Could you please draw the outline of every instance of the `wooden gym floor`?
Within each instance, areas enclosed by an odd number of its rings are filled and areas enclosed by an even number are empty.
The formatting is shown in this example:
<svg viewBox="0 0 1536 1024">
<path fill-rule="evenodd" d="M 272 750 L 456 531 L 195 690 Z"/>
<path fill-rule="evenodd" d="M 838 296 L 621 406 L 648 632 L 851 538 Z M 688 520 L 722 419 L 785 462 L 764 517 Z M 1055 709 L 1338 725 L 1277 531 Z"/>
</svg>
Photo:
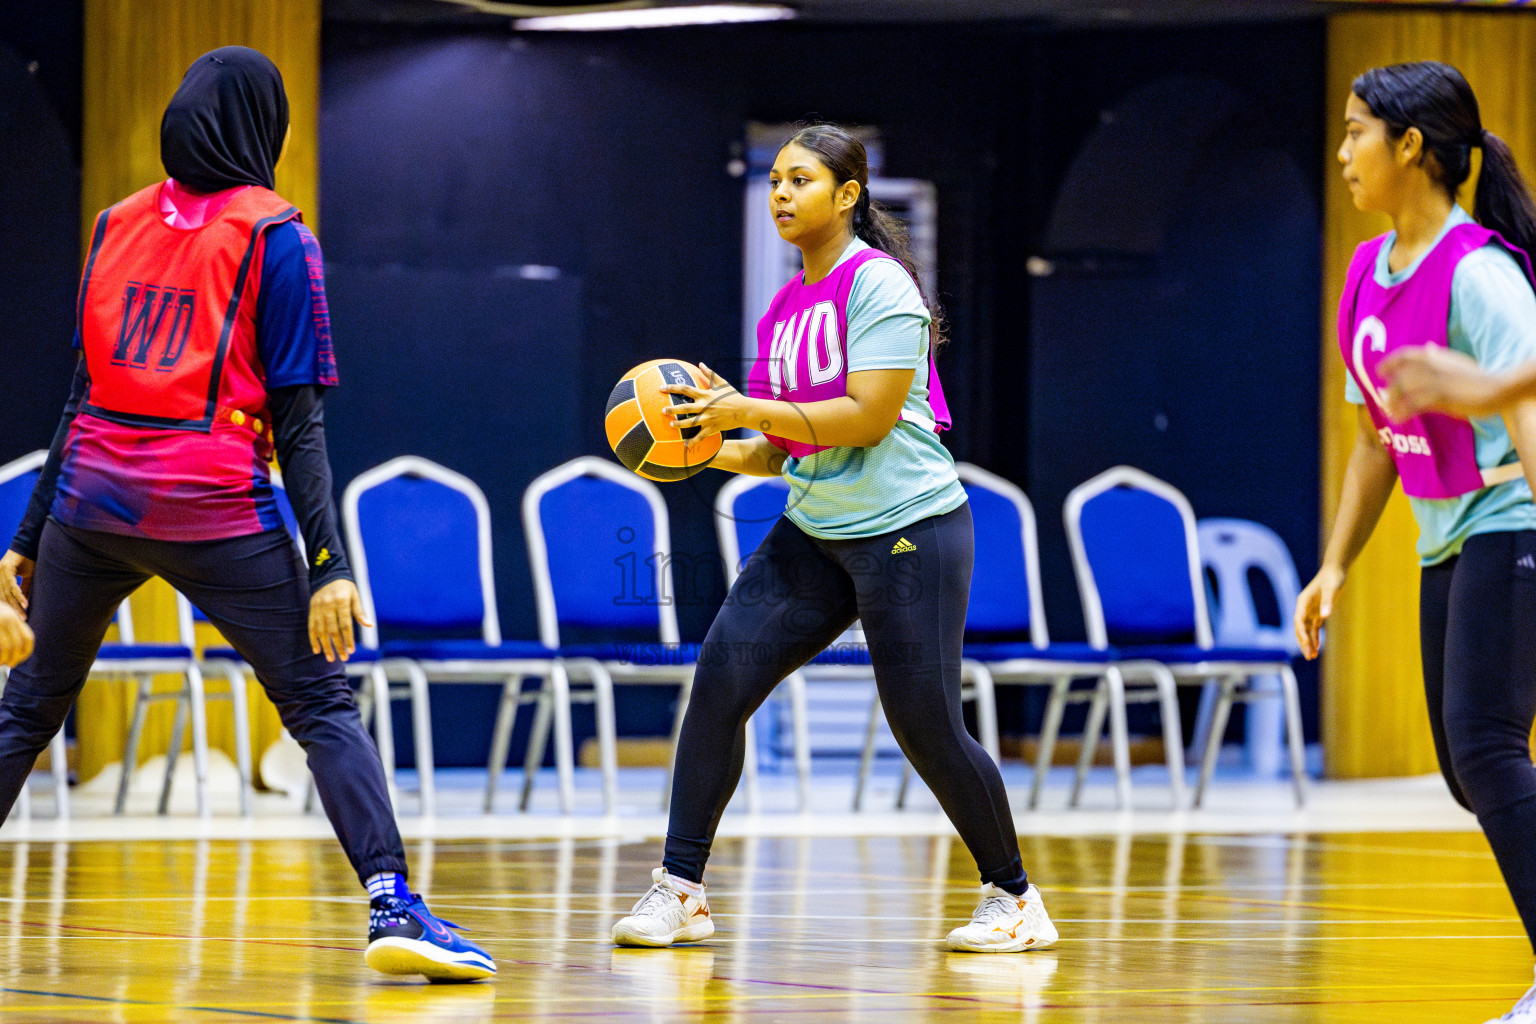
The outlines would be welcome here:
<svg viewBox="0 0 1536 1024">
<path fill-rule="evenodd" d="M 1531 954 L 1482 837 L 1469 831 L 1235 834 L 1174 832 L 1022 837 L 1024 854 L 1064 938 L 1054 950 L 1012 956 L 946 953 L 938 940 L 975 905 L 973 866 L 959 841 L 935 835 L 740 837 L 721 839 L 711 866 L 711 902 L 720 930 L 708 944 L 667 950 L 615 950 L 606 931 L 646 885 L 661 850 L 656 840 L 496 838 L 409 841 L 415 885 L 498 959 L 501 975 L 489 985 L 433 986 L 375 976 L 362 963 L 365 917 L 359 890 L 334 842 L 321 839 L 14 841 L 0 845 L 0 1022 L 142 1021 L 721 1021 L 1190 1022 L 1481 1022 L 1506 1010 L 1530 982 Z"/>
</svg>

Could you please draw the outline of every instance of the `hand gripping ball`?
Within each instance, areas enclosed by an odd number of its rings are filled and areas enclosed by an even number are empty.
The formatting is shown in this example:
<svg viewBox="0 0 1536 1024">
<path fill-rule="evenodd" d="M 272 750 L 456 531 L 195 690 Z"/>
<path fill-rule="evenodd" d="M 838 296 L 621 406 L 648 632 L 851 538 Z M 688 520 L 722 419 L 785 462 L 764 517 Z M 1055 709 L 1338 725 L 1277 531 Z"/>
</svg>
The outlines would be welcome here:
<svg viewBox="0 0 1536 1024">
<path fill-rule="evenodd" d="M 709 435 L 691 449 L 685 449 L 684 443 L 699 433 L 696 427 L 677 428 L 664 411 L 672 405 L 691 402 L 687 396 L 660 392 L 662 386 L 680 384 L 702 387 L 696 367 L 681 360 L 659 359 L 640 364 L 626 373 L 611 391 L 605 413 L 605 432 L 613 451 L 623 465 L 643 477 L 662 482 L 681 480 L 708 466 L 721 448 L 723 440 L 719 433 Z"/>
</svg>

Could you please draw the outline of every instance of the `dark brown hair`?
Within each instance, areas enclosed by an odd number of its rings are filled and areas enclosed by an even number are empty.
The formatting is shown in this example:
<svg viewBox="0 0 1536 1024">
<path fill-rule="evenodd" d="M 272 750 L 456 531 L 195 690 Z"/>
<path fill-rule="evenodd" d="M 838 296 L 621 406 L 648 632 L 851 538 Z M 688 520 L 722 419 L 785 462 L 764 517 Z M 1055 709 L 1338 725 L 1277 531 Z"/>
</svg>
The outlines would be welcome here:
<svg viewBox="0 0 1536 1024">
<path fill-rule="evenodd" d="M 931 347 L 936 352 L 947 340 L 942 308 L 937 301 L 924 293 L 910 249 L 907 232 L 903 224 L 871 198 L 868 185 L 869 176 L 866 149 L 858 138 L 842 127 L 832 124 L 815 124 L 798 129 L 783 145 L 796 144 L 814 153 L 839 184 L 855 180 L 860 186 L 860 195 L 852 212 L 851 227 L 855 235 L 871 246 L 898 260 L 910 275 L 931 315 L 930 334 Z"/>
<path fill-rule="evenodd" d="M 1355 78 L 1351 89 L 1386 125 L 1390 139 L 1400 139 L 1410 126 L 1419 129 L 1424 139 L 1424 149 L 1435 158 L 1431 173 L 1452 197 L 1471 174 L 1471 149 L 1482 147 L 1483 159 L 1474 198 L 1474 216 L 1480 224 L 1499 233 L 1509 243 L 1529 253 L 1536 244 L 1536 206 L 1506 143 L 1482 127 L 1477 99 L 1465 78 L 1455 67 L 1436 61 L 1421 61 L 1374 68 Z"/>
</svg>

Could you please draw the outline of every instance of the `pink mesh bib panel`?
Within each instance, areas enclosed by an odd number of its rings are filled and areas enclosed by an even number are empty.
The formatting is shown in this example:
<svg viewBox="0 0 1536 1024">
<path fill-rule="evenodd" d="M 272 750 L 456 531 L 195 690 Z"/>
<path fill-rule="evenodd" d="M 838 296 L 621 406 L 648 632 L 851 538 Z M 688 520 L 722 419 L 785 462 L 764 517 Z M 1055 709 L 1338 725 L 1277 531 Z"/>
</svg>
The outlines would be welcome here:
<svg viewBox="0 0 1536 1024">
<path fill-rule="evenodd" d="M 1405 346 L 1448 346 L 1448 323 L 1453 275 L 1462 258 L 1491 241 L 1499 241 L 1515 256 L 1529 279 L 1532 273 L 1525 253 L 1504 243 L 1499 234 L 1475 224 L 1462 224 L 1450 229 L 1405 282 L 1384 287 L 1376 282 L 1374 270 L 1386 235 L 1361 243 L 1351 261 L 1340 305 L 1338 329 L 1344 364 L 1359 387 L 1382 442 L 1394 460 L 1406 494 L 1419 499 L 1450 499 L 1485 487 L 1476 456 L 1474 431 L 1469 421 L 1436 413 L 1423 413 L 1403 423 L 1392 423 L 1383 409 L 1382 394 L 1386 385 L 1377 368 L 1390 353 Z"/>
<path fill-rule="evenodd" d="M 848 319 L 847 308 L 857 269 L 873 259 L 894 259 L 877 249 L 865 248 L 834 268 L 823 280 L 811 285 L 805 284 L 803 272 L 783 285 L 757 326 L 758 353 L 746 383 L 750 397 L 801 403 L 824 401 L 846 395 Z M 948 429 L 951 419 L 930 350 L 929 363 L 929 403 L 934 413 L 933 430 Z M 796 459 L 831 447 L 805 443 L 766 434 L 769 441 Z M 904 409 L 901 418 L 917 422 L 921 420 Z"/>
</svg>

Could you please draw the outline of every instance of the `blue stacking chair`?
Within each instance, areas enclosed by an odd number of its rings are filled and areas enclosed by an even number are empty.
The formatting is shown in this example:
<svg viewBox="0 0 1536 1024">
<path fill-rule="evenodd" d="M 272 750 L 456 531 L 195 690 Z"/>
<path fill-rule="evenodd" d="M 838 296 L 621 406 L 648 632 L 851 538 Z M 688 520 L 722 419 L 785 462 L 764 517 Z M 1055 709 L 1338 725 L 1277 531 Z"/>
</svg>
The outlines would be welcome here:
<svg viewBox="0 0 1536 1024">
<path fill-rule="evenodd" d="M 222 678 L 227 681 L 234 714 L 237 767 L 241 775 L 241 813 L 251 814 L 253 773 L 251 768 L 250 735 L 245 695 L 250 666 L 233 647 L 211 645 L 202 652 L 199 660 L 206 679 Z M 357 696 L 359 710 L 365 724 L 373 717 L 375 725 L 376 744 L 385 771 L 388 791 L 392 804 L 396 803 L 393 731 L 389 708 L 388 684 L 376 650 L 359 646 L 343 667 L 349 678 L 362 680 L 364 685 Z M 272 489 L 283 525 L 296 545 L 304 563 L 305 546 L 297 519 L 279 473 L 273 472 Z M 309 778 L 304 809 L 309 809 L 314 794 L 313 781 Z M 209 622 L 200 608 L 192 607 L 193 622 Z M 208 699 L 216 699 L 221 695 L 209 692 Z"/>
<path fill-rule="evenodd" d="M 197 813 L 206 816 L 210 811 L 207 793 L 208 753 L 206 706 L 209 697 L 227 696 L 233 707 L 237 748 L 237 766 L 240 776 L 240 810 L 243 815 L 251 815 L 250 790 L 251 768 L 243 686 L 232 679 L 227 694 L 209 694 L 195 650 L 192 608 L 183 595 L 176 593 L 177 640 L 175 644 L 137 643 L 130 605 L 125 599 L 115 617 L 120 640 L 115 644 L 103 644 L 90 673 L 98 677 L 128 677 L 136 682 L 133 717 L 126 737 L 114 813 L 123 815 L 137 764 L 138 747 L 150 705 L 172 701 L 175 710 L 157 813 L 167 815 L 175 769 L 181 749 L 184 728 L 190 718 Z M 154 676 L 161 674 L 181 675 L 184 684 L 174 690 L 154 690 Z"/>
<path fill-rule="evenodd" d="M 757 548 L 784 510 L 790 495 L 789 485 L 781 478 L 737 476 L 719 490 L 715 504 L 717 531 L 728 584 L 733 584 L 746 557 Z M 872 665 L 860 626 L 856 623 L 836 648 L 822 652 L 785 680 L 790 696 L 797 772 L 799 776 L 801 808 L 808 806 L 810 762 L 805 686 L 807 673 L 817 678 L 872 678 Z M 995 704 L 990 676 L 967 662 L 962 679 L 962 700 L 977 703 L 978 730 L 984 747 L 995 760 L 999 756 Z M 871 703 L 853 801 L 854 810 L 860 810 L 875 756 L 877 732 L 883 710 L 877 694 Z M 905 765 L 897 798 L 898 807 L 904 806 L 910 777 L 910 765 Z"/>
<path fill-rule="evenodd" d="M 1007 480 L 971 464 L 958 463 L 957 470 L 971 506 L 975 538 L 975 558 L 967 616 L 967 639 L 964 652 L 973 674 L 989 676 L 993 683 L 1042 684 L 1051 686 L 1028 803 L 1036 808 L 1050 766 L 1067 704 L 1089 701 L 1101 693 L 1110 704 L 1118 805 L 1125 808 L 1129 801 L 1129 754 L 1124 715 L 1126 702 L 1157 702 L 1161 705 L 1166 755 L 1175 807 L 1182 805 L 1182 748 L 1174 677 L 1156 661 L 1130 659 L 1103 643 L 1051 643 L 1041 587 L 1036 521 L 1031 504 L 1022 490 Z M 1071 800 L 1075 806 L 1095 747 L 1087 735 Z M 1072 683 L 1080 678 L 1098 681 L 1093 690 L 1072 689 Z M 1133 681 L 1151 685 L 1131 688 Z"/>
<path fill-rule="evenodd" d="M 207 777 L 206 692 L 204 678 L 193 652 L 190 606 L 177 594 L 178 640 L 173 644 L 137 643 L 130 604 L 125 599 L 113 619 L 118 629 L 118 641 L 101 645 L 90 673 L 95 678 L 131 678 L 136 684 L 133 718 L 126 739 L 114 813 L 122 815 L 136 766 L 138 745 L 149 705 L 170 700 L 177 703 L 158 808 L 160 814 L 167 814 L 174 773 L 185 728 L 190 718 L 198 814 L 208 814 Z M 11 529 L 20 521 L 47 454 L 39 450 L 0 468 L 0 523 L 12 516 Z M 67 769 L 63 768 L 65 743 L 62 731 L 51 744 L 52 755 L 61 767 L 55 774 L 61 817 L 68 813 Z M 163 673 L 182 677 L 184 685 L 173 691 L 154 691 L 154 677 Z M 248 755 L 239 759 L 242 776 L 241 812 L 250 813 L 248 795 L 249 759 Z M 245 734 L 243 700 L 236 704 L 235 716 L 237 737 Z"/>
<path fill-rule="evenodd" d="M 0 466 L 0 529 L 3 533 L 0 544 L 6 547 L 23 518 L 33 490 L 47 456 L 47 451 L 37 450 Z M 62 729 L 50 743 L 50 760 L 55 786 L 57 814 L 61 819 L 68 816 L 69 799 L 66 738 Z M 17 811 L 23 817 L 31 817 L 30 791 L 24 785 L 17 800 Z M 0 685 L 8 677 L 8 669 L 0 666 Z"/>
<path fill-rule="evenodd" d="M 484 494 L 472 480 L 424 458 L 402 455 L 351 480 L 344 493 L 343 513 L 352 565 L 367 617 L 375 625 L 363 627 L 361 647 L 377 652 L 379 666 L 391 683 L 403 682 L 413 708 L 413 724 L 423 815 L 435 814 L 434 770 L 428 682 L 500 682 L 504 691 L 490 756 L 484 804 L 489 811 L 506 757 L 515 711 L 522 703 L 555 701 L 568 719 L 570 695 L 566 670 L 553 651 L 536 642 L 501 639 L 492 562 L 490 511 Z M 575 796 L 569 751 L 557 759 L 562 810 L 570 811 Z M 522 694 L 522 680 L 530 676 L 543 681 L 537 694 Z M 398 634 L 407 632 L 418 639 L 401 639 Z"/>
<path fill-rule="evenodd" d="M 1253 680 L 1278 675 L 1287 716 L 1293 783 L 1297 805 L 1305 803 L 1306 789 L 1298 691 L 1288 652 L 1265 647 L 1215 645 L 1207 602 L 1194 511 L 1179 489 L 1140 470 L 1119 465 L 1074 488 L 1065 502 L 1064 515 L 1090 643 L 1103 648 L 1113 644 L 1123 658 L 1156 660 L 1167 666 L 1179 683 L 1201 685 L 1215 679 L 1222 686 L 1217 715 L 1207 743 L 1194 802 L 1199 807 L 1215 765 L 1227 710 L 1235 700 L 1254 699 Z M 1109 694 L 1101 692 L 1091 707 L 1085 742 L 1096 742 Z"/>
<path fill-rule="evenodd" d="M 717 493 L 714 505 L 717 538 L 728 588 L 734 584 L 746 557 L 755 551 L 785 509 L 789 488 L 781 476 L 772 478 L 734 475 Z M 798 806 L 803 811 L 810 807 L 810 748 L 805 675 L 797 669 L 784 680 L 789 694 L 794 762 L 797 774 Z M 760 800 L 757 785 L 756 733 L 749 723 L 747 734 L 745 779 L 749 812 L 757 812 Z M 866 650 L 863 662 L 868 663 Z"/>
<path fill-rule="evenodd" d="M 691 692 L 698 645 L 681 643 L 676 616 L 669 523 L 664 501 L 657 487 L 611 461 L 584 455 L 535 477 L 523 494 L 522 512 L 542 643 L 590 672 L 595 694 L 599 745 L 606 779 L 614 760 L 613 681 L 679 686 L 662 806 L 669 800 L 677 737 Z M 570 642 L 568 634 L 577 629 L 608 636 L 629 635 L 638 642 Z M 547 713 L 536 719 L 530 750 L 541 752 L 550 727 Z M 556 722 L 556 742 L 569 745 L 569 722 Z"/>
</svg>

